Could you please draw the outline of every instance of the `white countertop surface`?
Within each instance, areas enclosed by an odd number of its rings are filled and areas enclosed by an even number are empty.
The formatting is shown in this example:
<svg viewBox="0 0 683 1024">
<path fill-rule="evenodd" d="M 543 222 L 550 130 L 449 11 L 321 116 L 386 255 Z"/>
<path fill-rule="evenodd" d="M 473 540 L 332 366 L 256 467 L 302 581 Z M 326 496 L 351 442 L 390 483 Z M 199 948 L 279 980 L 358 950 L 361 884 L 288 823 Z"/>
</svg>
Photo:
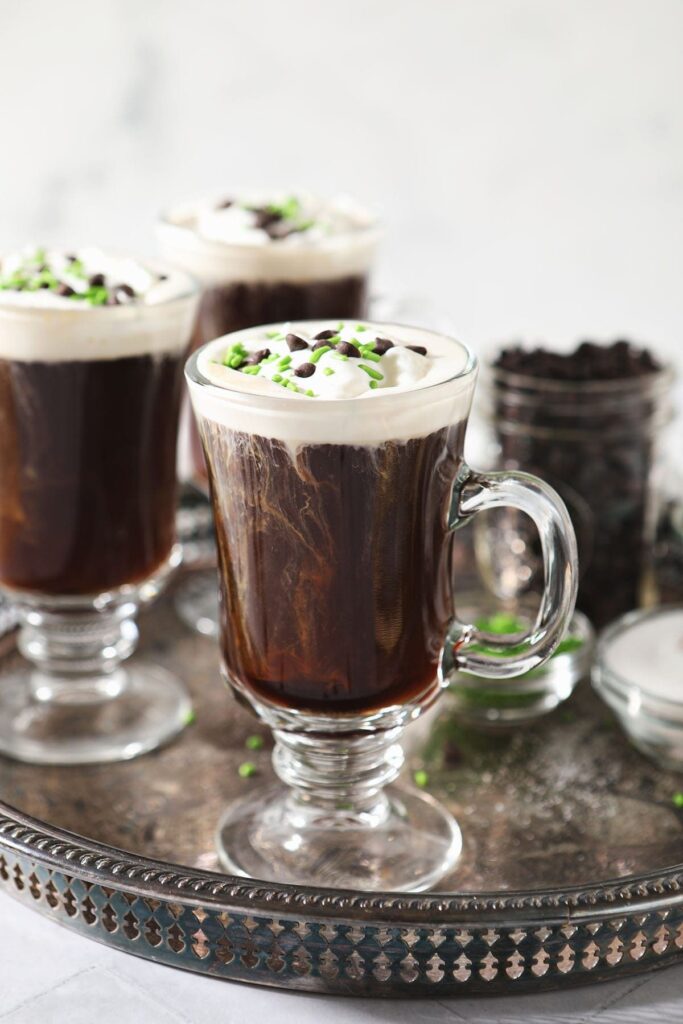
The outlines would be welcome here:
<svg viewBox="0 0 683 1024">
<path fill-rule="evenodd" d="M 5 1024 L 139 1024 L 226 1024 L 268 1020 L 276 1024 L 355 1024 L 367 1021 L 379 1024 L 415 1024 L 419 1022 L 471 1022 L 475 1024 L 586 1024 L 597 1021 L 601 1024 L 679 1024 L 683 1019 L 683 965 L 611 983 L 510 998 L 479 998 L 432 1000 L 377 1000 L 314 996 L 249 986 L 191 974 L 138 959 L 69 932 L 2 894 L 0 898 L 0 1023 Z"/>
</svg>

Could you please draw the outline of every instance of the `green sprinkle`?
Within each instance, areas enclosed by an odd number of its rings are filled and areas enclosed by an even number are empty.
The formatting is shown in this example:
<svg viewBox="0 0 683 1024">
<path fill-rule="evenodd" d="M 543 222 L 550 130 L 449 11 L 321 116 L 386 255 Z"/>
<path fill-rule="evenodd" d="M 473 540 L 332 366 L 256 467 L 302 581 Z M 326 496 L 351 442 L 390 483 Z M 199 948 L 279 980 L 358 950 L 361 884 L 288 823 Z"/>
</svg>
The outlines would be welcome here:
<svg viewBox="0 0 683 1024">
<path fill-rule="evenodd" d="M 376 380 L 371 380 L 369 383 L 369 388 L 372 389 L 376 389 L 380 386 Z"/>
<path fill-rule="evenodd" d="M 278 363 L 278 369 L 283 370 L 289 367 L 291 363 L 292 359 L 291 355 L 286 355 L 281 357 Z"/>
<path fill-rule="evenodd" d="M 326 367 L 324 368 L 323 369 L 323 374 L 327 376 L 334 375 L 335 371 L 330 367 Z"/>
<path fill-rule="evenodd" d="M 363 358 L 367 359 L 373 362 L 380 362 L 381 357 L 372 350 L 365 346 L 363 346 L 361 350 L 361 354 Z"/>
<path fill-rule="evenodd" d="M 187 726 L 191 725 L 195 723 L 197 719 L 196 713 L 194 709 L 190 709 L 184 718 L 184 725 Z"/>
<path fill-rule="evenodd" d="M 280 383 L 283 379 L 281 375 L 277 373 L 272 376 L 271 380 L 276 383 Z"/>
<path fill-rule="evenodd" d="M 421 788 L 425 788 L 429 782 L 429 776 L 427 771 L 423 769 L 420 769 L 414 772 L 414 781 L 417 786 Z"/>
<path fill-rule="evenodd" d="M 265 358 L 262 362 L 267 363 L 275 362 L 282 357 L 277 353 L 272 353 L 271 355 Z"/>
<path fill-rule="evenodd" d="M 294 392 L 299 393 L 299 388 L 292 380 L 286 382 L 286 385 L 287 389 L 291 390 Z"/>
<path fill-rule="evenodd" d="M 257 770 L 256 765 L 252 762 L 247 761 L 240 764 L 238 768 L 238 773 L 240 777 L 246 779 L 251 777 L 256 774 Z"/>
<path fill-rule="evenodd" d="M 307 389 L 309 390 L 306 390 L 305 394 L 310 397 L 317 397 L 312 389 Z"/>
<path fill-rule="evenodd" d="M 85 269 L 83 263 L 79 258 L 69 263 L 66 269 L 66 271 L 69 275 L 79 277 L 85 277 Z"/>
<path fill-rule="evenodd" d="M 683 808 L 683 792 L 678 791 L 672 797 L 672 802 L 676 808 Z"/>
<path fill-rule="evenodd" d="M 356 332 L 363 332 L 369 330 L 366 326 L 361 324 L 357 324 L 355 328 Z"/>
<path fill-rule="evenodd" d="M 344 354 L 335 351 L 333 354 L 335 358 L 336 358 L 342 361 L 348 361 L 348 356 Z"/>
<path fill-rule="evenodd" d="M 384 375 L 374 368 L 363 363 L 359 363 L 359 367 L 372 378 L 375 380 L 384 380 Z"/>
<path fill-rule="evenodd" d="M 282 339 L 284 336 L 280 331 L 276 330 L 272 330 L 267 332 L 266 333 L 266 338 L 273 340 L 276 339 Z"/>
<path fill-rule="evenodd" d="M 254 751 L 262 749 L 264 745 L 264 740 L 262 736 L 256 734 L 248 736 L 245 742 L 245 746 L 249 749 Z"/>
<path fill-rule="evenodd" d="M 341 320 L 338 324 L 337 330 L 340 331 L 344 329 L 345 323 L 342 321 Z"/>
<path fill-rule="evenodd" d="M 267 205 L 267 210 L 272 213 L 279 214 L 283 219 L 290 220 L 294 220 L 299 216 L 301 207 L 299 199 L 295 196 L 291 196 L 281 203 L 271 203 Z"/>
<path fill-rule="evenodd" d="M 260 373 L 260 365 L 251 365 L 243 367 L 242 371 L 245 374 L 256 375 Z"/>
<path fill-rule="evenodd" d="M 332 350 L 331 346 L 325 345 L 311 352 L 310 356 L 308 361 L 312 363 L 317 363 L 320 358 L 326 353 Z"/>
<path fill-rule="evenodd" d="M 238 369 L 241 365 L 243 361 L 243 356 L 239 354 L 235 354 L 230 356 L 226 364 L 231 368 Z"/>
<path fill-rule="evenodd" d="M 524 625 L 519 618 L 512 614 L 507 612 L 497 612 L 487 617 L 481 618 L 476 621 L 476 627 L 481 631 L 498 635 L 515 634 L 524 631 Z"/>
<path fill-rule="evenodd" d="M 100 286 L 95 286 L 90 288 L 83 294 L 76 293 L 70 298 L 75 299 L 84 299 L 90 304 L 94 306 L 104 305 L 107 301 L 109 297 L 108 288 Z"/>
</svg>

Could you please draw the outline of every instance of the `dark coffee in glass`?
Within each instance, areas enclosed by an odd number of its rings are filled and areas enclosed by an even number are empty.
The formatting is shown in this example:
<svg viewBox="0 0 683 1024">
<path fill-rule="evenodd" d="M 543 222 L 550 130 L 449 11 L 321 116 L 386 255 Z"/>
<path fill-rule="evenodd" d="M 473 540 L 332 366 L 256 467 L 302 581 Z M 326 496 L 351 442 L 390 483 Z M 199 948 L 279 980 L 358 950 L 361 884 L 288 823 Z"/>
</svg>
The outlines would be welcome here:
<svg viewBox="0 0 683 1024">
<path fill-rule="evenodd" d="M 191 706 L 184 685 L 167 672 L 134 659 L 122 667 L 137 645 L 137 607 L 157 594 L 180 557 L 175 540 L 177 431 L 183 371 L 196 310 L 196 288 L 185 274 L 154 270 L 133 260 L 85 248 L 74 254 L 39 249 L 0 260 L 0 586 L 19 611 L 18 646 L 35 668 L 21 668 L 0 679 L 0 752 L 26 761 L 67 764 L 130 759 L 166 741 L 183 727 Z"/>
</svg>

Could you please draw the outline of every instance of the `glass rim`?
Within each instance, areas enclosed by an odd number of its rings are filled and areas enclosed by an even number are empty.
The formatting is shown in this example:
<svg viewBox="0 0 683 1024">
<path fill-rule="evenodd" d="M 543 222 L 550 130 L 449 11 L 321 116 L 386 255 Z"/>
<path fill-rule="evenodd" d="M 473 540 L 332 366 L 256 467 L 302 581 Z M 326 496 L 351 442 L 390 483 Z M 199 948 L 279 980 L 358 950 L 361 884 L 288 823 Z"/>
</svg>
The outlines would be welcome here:
<svg viewBox="0 0 683 1024">
<path fill-rule="evenodd" d="M 605 380 L 556 380 L 508 370 L 488 362 L 487 369 L 491 375 L 494 388 L 500 385 L 536 393 L 549 392 L 560 394 L 578 393 L 585 396 L 606 397 L 612 396 L 617 397 L 626 393 L 664 388 L 674 383 L 677 378 L 677 373 L 672 361 L 663 361 L 658 369 L 636 377 L 620 378 Z"/>
<path fill-rule="evenodd" d="M 677 700 L 661 696 L 639 683 L 624 676 L 606 663 L 606 656 L 610 645 L 615 639 L 634 626 L 663 614 L 679 611 L 683 616 L 683 603 L 670 603 L 644 609 L 636 609 L 622 615 L 604 629 L 598 639 L 595 650 L 594 669 L 601 678 L 593 679 L 594 686 L 600 692 L 605 688 L 621 700 L 627 701 L 630 694 L 635 692 L 647 699 L 649 711 L 643 710 L 643 714 L 649 713 L 652 717 L 653 705 L 672 710 L 683 711 L 683 699 Z"/>
<path fill-rule="evenodd" d="M 253 393 L 237 388 L 231 388 L 217 385 L 202 374 L 198 367 L 198 362 L 205 350 L 219 342 L 250 331 L 262 331 L 281 327 L 285 324 L 299 330 L 307 324 L 319 325 L 329 320 L 298 320 L 259 325 L 223 335 L 206 343 L 190 355 L 185 365 L 185 377 L 196 386 L 211 388 L 214 395 L 224 401 L 243 401 L 247 404 L 274 406 L 281 410 L 293 408 L 294 399 L 285 395 Z M 446 340 L 459 347 L 466 357 L 464 366 L 459 371 L 444 379 L 425 386 L 397 392 L 390 389 L 380 389 L 373 393 L 372 405 L 384 404 L 411 396 L 430 395 L 436 390 L 460 380 L 464 381 L 475 376 L 480 363 L 471 348 L 464 343 L 446 334 L 412 325 L 364 320 L 358 321 L 378 329 L 390 332 L 392 328 L 404 331 L 414 330 L 422 335 L 429 335 Z M 333 407 L 336 412 L 348 408 L 358 409 L 358 397 L 345 398 L 326 398 L 321 401 L 325 408 Z M 298 414 L 304 409 L 320 410 L 321 402 L 297 403 L 295 407 Z"/>
</svg>

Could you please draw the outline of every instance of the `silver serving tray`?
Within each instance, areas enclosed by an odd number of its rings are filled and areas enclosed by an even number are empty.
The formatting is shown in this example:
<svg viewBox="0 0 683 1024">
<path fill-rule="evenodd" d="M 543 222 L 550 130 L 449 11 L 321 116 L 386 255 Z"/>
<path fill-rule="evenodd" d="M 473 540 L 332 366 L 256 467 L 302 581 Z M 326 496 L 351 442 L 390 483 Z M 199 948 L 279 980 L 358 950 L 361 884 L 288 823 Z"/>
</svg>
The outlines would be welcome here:
<svg viewBox="0 0 683 1024">
<path fill-rule="evenodd" d="M 399 895 L 275 887 L 264 882 L 231 878 L 219 873 L 213 846 L 214 827 L 227 802 L 271 778 L 268 745 L 256 754 L 244 748 L 247 735 L 264 731 L 226 692 L 219 680 L 217 651 L 212 641 L 189 633 L 175 617 L 170 598 L 149 610 L 142 624 L 142 651 L 186 677 L 196 702 L 196 722 L 169 748 L 127 764 L 87 768 L 37 768 L 0 759 L 0 888 L 53 921 L 119 949 L 159 962 L 214 976 L 286 988 L 365 995 L 517 992 L 601 980 L 667 964 L 681 956 L 683 937 L 683 814 L 671 800 L 683 781 L 651 765 L 628 746 L 614 722 L 584 684 L 569 704 L 532 728 L 505 736 L 469 732 L 452 720 L 446 697 L 436 712 L 408 730 L 409 762 L 406 785 L 418 767 L 428 771 L 428 789 L 450 806 L 460 821 L 465 839 L 463 858 L 438 895 Z M 18 656 L 10 639 L 4 638 L 0 670 Z M 257 763 L 258 775 L 243 780 L 236 769 L 245 759 Z M 11 915 L 5 915 L 1 927 L 12 929 Z"/>
</svg>

